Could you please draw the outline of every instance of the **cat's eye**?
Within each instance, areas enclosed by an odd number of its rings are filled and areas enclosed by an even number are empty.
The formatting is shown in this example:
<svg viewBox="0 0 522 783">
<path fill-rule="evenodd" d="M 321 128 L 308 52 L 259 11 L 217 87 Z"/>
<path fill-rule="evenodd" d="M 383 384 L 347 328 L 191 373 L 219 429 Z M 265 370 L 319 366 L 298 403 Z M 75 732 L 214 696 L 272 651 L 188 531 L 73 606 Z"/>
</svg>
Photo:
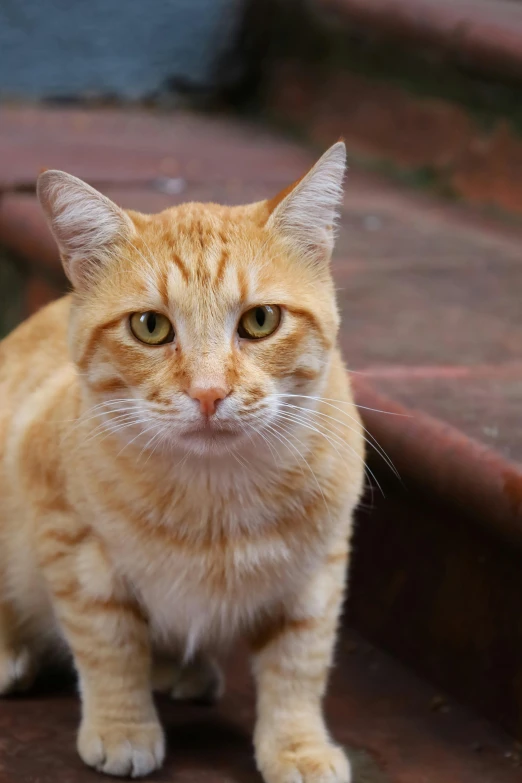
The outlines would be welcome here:
<svg viewBox="0 0 522 783">
<path fill-rule="evenodd" d="M 130 318 L 130 327 L 133 334 L 138 340 L 146 344 L 154 346 L 172 342 L 174 338 L 174 330 L 171 323 L 167 317 L 159 313 L 150 311 L 141 313 L 134 313 Z"/>
<path fill-rule="evenodd" d="M 248 339 L 260 339 L 268 336 L 275 332 L 281 320 L 281 309 L 276 305 L 265 305 L 255 307 L 244 313 L 241 318 L 238 327 L 238 333 L 240 337 Z"/>
</svg>

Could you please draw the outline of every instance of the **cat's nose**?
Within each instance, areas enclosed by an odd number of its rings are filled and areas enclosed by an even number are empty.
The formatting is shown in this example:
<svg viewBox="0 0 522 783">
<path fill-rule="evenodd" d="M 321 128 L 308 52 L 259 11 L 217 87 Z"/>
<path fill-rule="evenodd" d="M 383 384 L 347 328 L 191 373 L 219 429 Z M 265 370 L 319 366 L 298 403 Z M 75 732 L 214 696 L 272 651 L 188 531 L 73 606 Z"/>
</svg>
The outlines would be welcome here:
<svg viewBox="0 0 522 783">
<path fill-rule="evenodd" d="M 214 414 L 216 410 L 217 403 L 228 395 L 228 391 L 222 387 L 193 387 L 188 390 L 188 393 L 191 398 L 199 401 L 202 414 L 206 416 L 210 416 Z"/>
</svg>

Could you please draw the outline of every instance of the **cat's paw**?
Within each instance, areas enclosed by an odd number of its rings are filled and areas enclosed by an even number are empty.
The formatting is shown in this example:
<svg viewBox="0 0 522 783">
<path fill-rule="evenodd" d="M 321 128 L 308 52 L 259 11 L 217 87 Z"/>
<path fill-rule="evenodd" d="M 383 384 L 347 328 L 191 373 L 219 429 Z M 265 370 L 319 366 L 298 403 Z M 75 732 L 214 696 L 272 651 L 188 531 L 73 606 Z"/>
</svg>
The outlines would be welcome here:
<svg viewBox="0 0 522 783">
<path fill-rule="evenodd" d="M 6 695 L 14 692 L 27 690 L 31 685 L 34 679 L 35 673 L 35 669 L 34 662 L 28 648 L 24 647 L 17 651 L 10 650 L 0 651 L 0 696 Z"/>
<path fill-rule="evenodd" d="M 142 777 L 160 768 L 165 756 L 165 741 L 163 731 L 158 721 L 131 724 L 119 723 L 99 724 L 95 722 L 83 721 L 79 732 L 77 745 L 80 756 L 86 764 L 106 774 L 118 776 Z"/>
<path fill-rule="evenodd" d="M 212 658 L 201 655 L 186 664 L 177 664 L 173 662 L 165 661 L 155 663 L 153 673 L 153 690 L 170 693 L 172 699 L 179 701 L 192 701 L 205 704 L 213 704 L 221 697 L 224 691 L 224 677 L 218 665 Z"/>
<path fill-rule="evenodd" d="M 342 749 L 325 741 L 319 741 L 315 743 L 305 742 L 288 743 L 281 746 L 277 744 L 271 749 L 258 754 L 258 766 L 266 783 L 351 783 L 351 770 L 349 761 Z"/>
</svg>

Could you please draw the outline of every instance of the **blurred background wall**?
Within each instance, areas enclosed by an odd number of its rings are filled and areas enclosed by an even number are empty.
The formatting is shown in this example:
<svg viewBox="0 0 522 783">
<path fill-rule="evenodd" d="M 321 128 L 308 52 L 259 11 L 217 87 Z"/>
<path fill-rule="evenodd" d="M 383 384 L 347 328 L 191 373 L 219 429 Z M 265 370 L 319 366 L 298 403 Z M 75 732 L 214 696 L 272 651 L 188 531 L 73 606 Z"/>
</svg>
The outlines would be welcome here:
<svg viewBox="0 0 522 783">
<path fill-rule="evenodd" d="M 0 0 L 0 97 L 51 98 L 111 97 L 127 99 L 155 98 L 173 92 L 187 84 L 203 90 L 213 88 L 218 75 L 219 64 L 233 48 L 241 18 L 243 0 Z"/>
</svg>

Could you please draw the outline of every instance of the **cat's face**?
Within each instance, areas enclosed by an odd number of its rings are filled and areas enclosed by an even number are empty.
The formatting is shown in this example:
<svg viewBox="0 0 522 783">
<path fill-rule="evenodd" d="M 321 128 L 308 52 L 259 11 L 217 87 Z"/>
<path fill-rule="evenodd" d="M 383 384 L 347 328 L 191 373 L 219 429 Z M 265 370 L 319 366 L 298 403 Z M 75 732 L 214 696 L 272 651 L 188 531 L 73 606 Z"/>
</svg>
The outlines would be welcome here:
<svg viewBox="0 0 522 783">
<path fill-rule="evenodd" d="M 46 173 L 39 194 L 61 248 L 67 273 L 76 290 L 71 325 L 71 349 L 85 388 L 105 423 L 128 442 L 135 437 L 139 446 L 214 455 L 257 447 L 295 427 L 299 414 L 287 406 L 319 394 L 339 328 L 334 292 L 328 266 L 332 243 L 332 229 L 344 168 L 344 147 L 337 144 L 295 188 L 270 202 L 232 208 L 190 203 L 154 216 L 125 213 L 79 181 L 58 172 Z"/>
</svg>

